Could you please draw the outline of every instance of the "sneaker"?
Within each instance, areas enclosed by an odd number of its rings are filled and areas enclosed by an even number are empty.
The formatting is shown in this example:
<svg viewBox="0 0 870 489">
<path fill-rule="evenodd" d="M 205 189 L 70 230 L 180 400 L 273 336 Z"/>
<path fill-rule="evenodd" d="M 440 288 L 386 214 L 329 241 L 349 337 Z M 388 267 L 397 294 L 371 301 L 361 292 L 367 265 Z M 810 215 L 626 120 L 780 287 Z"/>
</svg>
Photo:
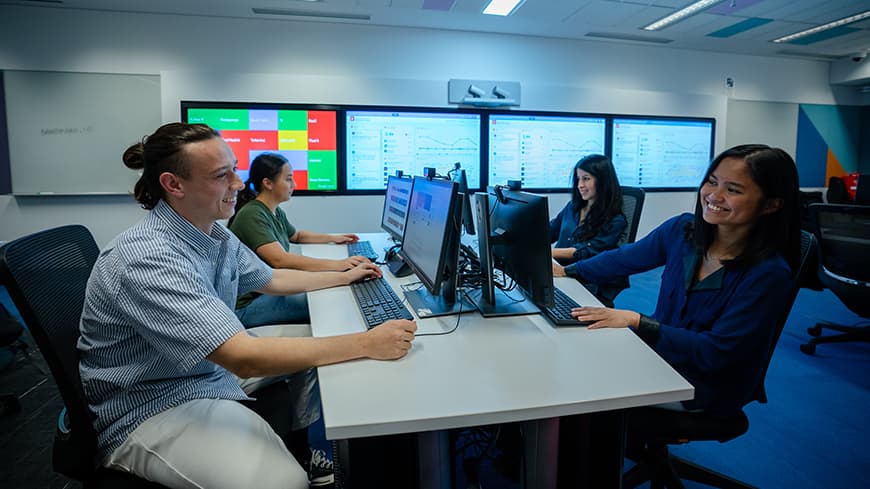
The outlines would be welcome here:
<svg viewBox="0 0 870 489">
<path fill-rule="evenodd" d="M 310 485 L 312 487 L 319 487 L 321 488 L 334 486 L 334 462 L 328 458 L 323 450 L 317 449 L 312 449 L 308 472 Z"/>
</svg>

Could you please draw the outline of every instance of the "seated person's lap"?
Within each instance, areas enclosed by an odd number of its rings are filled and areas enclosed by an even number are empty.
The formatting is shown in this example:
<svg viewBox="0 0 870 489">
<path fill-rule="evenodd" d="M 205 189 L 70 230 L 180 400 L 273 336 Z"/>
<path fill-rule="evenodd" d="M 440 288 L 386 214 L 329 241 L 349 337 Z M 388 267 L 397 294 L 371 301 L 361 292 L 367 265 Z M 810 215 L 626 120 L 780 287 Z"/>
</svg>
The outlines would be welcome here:
<svg viewBox="0 0 870 489">
<path fill-rule="evenodd" d="M 215 399 L 198 399 L 169 409 L 148 419 L 136 428 L 122 445 L 112 453 L 104 465 L 134 473 L 172 488 L 230 488 L 247 487 L 270 488 L 308 488 L 307 474 L 288 451 L 283 442 L 263 419 L 236 401 Z"/>
<path fill-rule="evenodd" d="M 235 311 L 236 315 L 246 328 L 272 324 L 295 323 L 309 323 L 309 318 L 307 297 L 305 293 L 283 296 L 260 295 L 245 307 Z"/>
</svg>

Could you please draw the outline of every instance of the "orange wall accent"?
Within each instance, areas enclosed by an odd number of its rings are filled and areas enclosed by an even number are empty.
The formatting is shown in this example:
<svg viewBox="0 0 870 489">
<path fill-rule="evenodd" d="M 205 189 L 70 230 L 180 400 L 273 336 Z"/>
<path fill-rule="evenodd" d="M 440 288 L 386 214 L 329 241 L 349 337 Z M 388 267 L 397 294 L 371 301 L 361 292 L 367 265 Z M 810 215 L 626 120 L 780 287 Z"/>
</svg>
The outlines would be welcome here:
<svg viewBox="0 0 870 489">
<path fill-rule="evenodd" d="M 828 146 L 827 155 L 826 170 L 825 185 L 827 182 L 832 176 L 840 177 L 846 175 L 847 173 Z"/>
</svg>

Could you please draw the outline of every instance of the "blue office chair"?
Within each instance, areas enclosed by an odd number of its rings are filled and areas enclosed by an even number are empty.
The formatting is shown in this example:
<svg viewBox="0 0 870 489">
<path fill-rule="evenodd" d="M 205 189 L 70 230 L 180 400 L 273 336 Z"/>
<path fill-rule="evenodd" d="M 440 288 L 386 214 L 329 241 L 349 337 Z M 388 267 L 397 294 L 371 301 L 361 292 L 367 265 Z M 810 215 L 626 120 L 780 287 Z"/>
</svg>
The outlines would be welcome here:
<svg viewBox="0 0 870 489">
<path fill-rule="evenodd" d="M 675 411 L 663 409 L 645 409 L 642 414 L 644 422 L 654 432 L 656 426 L 678 427 L 667 433 L 657 433 L 646 440 L 646 445 L 640 454 L 634 454 L 637 464 L 623 475 L 623 488 L 633 488 L 649 480 L 651 489 L 666 487 L 672 489 L 683 489 L 682 478 L 721 488 L 752 488 L 752 486 L 720 473 L 669 454 L 668 445 L 688 443 L 694 441 L 717 441 L 724 443 L 744 434 L 749 428 L 749 419 L 743 411 L 728 418 L 713 417 L 704 412 Z M 786 307 L 777 323 L 766 363 L 753 399 L 763 404 L 768 401 L 764 385 L 764 380 L 777 343 L 799 290 L 804 285 L 815 285 L 813 280 L 816 246 L 814 235 L 802 230 L 801 261 L 795 273 L 790 296 Z"/>
<path fill-rule="evenodd" d="M 813 204 L 809 207 L 810 217 L 818 244 L 818 277 L 822 284 L 831 291 L 852 311 L 865 320 L 870 318 L 870 261 L 867 257 L 870 252 L 870 205 Z M 800 347 L 801 351 L 807 354 L 815 354 L 817 344 L 840 342 L 870 342 L 870 325 L 856 326 L 839 325 L 826 322 L 820 322 L 806 331 L 814 337 Z M 840 334 L 821 336 L 824 329 L 834 330 Z"/>
</svg>

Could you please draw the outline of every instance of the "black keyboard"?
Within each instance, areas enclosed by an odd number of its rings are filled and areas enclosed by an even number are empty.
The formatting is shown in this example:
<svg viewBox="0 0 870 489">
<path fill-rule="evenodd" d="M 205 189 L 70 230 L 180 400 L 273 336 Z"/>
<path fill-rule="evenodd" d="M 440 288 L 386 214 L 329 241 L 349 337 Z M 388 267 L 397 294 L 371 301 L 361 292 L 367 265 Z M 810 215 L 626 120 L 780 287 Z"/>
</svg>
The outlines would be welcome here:
<svg viewBox="0 0 870 489">
<path fill-rule="evenodd" d="M 571 310 L 581 306 L 558 288 L 554 288 L 554 304 L 553 308 L 541 307 L 540 308 L 544 315 L 556 326 L 585 326 L 589 324 L 588 322 L 581 322 L 571 316 Z"/>
<path fill-rule="evenodd" d="M 389 320 L 396 319 L 404 319 L 413 320 L 414 318 L 410 311 L 406 308 L 399 297 L 385 279 L 379 278 L 354 283 L 350 285 L 358 306 L 369 329 Z"/>
<path fill-rule="evenodd" d="M 373 261 L 377 260 L 379 255 L 374 250 L 370 241 L 359 241 L 347 244 L 347 248 L 348 256 L 363 256 Z"/>
</svg>

